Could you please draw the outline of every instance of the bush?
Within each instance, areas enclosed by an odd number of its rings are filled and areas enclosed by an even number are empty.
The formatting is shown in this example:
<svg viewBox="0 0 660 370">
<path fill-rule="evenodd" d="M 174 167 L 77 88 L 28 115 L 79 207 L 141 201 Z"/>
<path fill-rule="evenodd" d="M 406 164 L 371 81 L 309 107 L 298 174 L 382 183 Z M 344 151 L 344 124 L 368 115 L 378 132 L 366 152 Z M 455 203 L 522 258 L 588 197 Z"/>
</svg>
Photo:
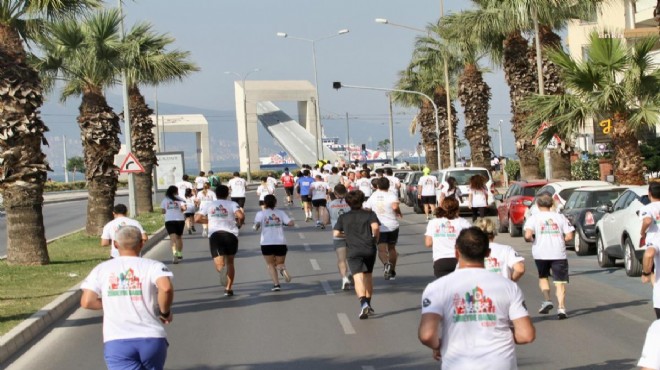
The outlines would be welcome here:
<svg viewBox="0 0 660 370">
<path fill-rule="evenodd" d="M 516 160 L 507 159 L 504 169 L 507 174 L 509 181 L 514 181 L 519 179 L 520 175 L 520 161 Z"/>
<path fill-rule="evenodd" d="M 600 180 L 600 173 L 599 160 L 594 158 L 586 160 L 577 160 L 571 164 L 571 175 L 573 180 Z"/>
</svg>

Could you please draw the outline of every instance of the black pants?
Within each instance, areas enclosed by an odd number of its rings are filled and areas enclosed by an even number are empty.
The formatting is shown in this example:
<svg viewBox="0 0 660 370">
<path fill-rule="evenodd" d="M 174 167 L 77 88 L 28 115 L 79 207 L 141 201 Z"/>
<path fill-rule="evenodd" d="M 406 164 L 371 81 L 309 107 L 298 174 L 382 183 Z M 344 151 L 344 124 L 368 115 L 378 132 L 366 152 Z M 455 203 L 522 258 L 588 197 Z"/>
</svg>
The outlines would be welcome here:
<svg viewBox="0 0 660 370">
<path fill-rule="evenodd" d="M 473 222 L 476 221 L 477 217 L 479 217 L 484 218 L 486 214 L 486 207 L 472 207 L 472 220 Z"/>
</svg>

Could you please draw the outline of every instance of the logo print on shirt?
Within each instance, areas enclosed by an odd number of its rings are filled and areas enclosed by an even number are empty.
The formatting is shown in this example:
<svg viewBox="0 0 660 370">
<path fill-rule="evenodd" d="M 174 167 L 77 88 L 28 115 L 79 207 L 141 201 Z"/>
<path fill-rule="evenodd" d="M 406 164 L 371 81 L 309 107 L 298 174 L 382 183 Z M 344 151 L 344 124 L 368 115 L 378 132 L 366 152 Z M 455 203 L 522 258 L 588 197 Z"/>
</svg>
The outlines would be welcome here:
<svg viewBox="0 0 660 370">
<path fill-rule="evenodd" d="M 132 300 L 142 300 L 142 284 L 132 268 L 130 268 L 126 271 L 118 274 L 112 273 L 109 278 L 109 284 L 108 297 L 126 296 L 130 296 Z"/>
<path fill-rule="evenodd" d="M 491 257 L 486 257 L 485 260 L 485 269 L 489 271 L 498 273 L 502 271 L 502 269 L 500 263 L 497 258 Z"/>
<path fill-rule="evenodd" d="M 457 236 L 456 233 L 456 229 L 450 221 L 445 221 L 447 222 L 437 224 L 435 227 L 434 237 L 441 237 L 454 238 L 454 240 Z"/>
<path fill-rule="evenodd" d="M 425 308 L 429 306 L 430 306 L 431 302 L 428 298 L 424 298 L 422 304 L 424 308 Z"/>
<path fill-rule="evenodd" d="M 482 289 L 478 285 L 473 289 L 465 293 L 462 297 L 458 294 L 454 294 L 453 304 L 454 308 L 453 323 L 468 322 L 479 322 L 483 326 L 495 326 L 497 318 L 496 312 L 496 308 L 491 298 L 487 297 Z"/>
<path fill-rule="evenodd" d="M 282 226 L 282 223 L 280 218 L 274 213 L 273 213 L 264 220 L 264 227 L 278 227 Z"/>
<path fill-rule="evenodd" d="M 211 209 L 210 212 L 210 217 L 223 218 L 227 218 L 229 213 L 228 214 L 228 210 L 221 205 L 219 205 L 216 207 Z"/>
<path fill-rule="evenodd" d="M 559 225 L 556 224 L 553 219 L 550 218 L 545 220 L 541 226 L 541 234 L 552 235 L 559 235 L 560 233 L 559 229 Z"/>
</svg>

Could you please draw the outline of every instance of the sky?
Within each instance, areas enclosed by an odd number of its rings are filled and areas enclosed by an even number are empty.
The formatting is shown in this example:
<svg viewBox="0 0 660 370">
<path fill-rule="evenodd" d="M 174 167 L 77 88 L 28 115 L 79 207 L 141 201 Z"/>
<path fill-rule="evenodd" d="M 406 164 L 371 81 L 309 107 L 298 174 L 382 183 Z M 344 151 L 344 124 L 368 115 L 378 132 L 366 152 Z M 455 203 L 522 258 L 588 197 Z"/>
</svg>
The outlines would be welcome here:
<svg viewBox="0 0 660 370">
<path fill-rule="evenodd" d="M 387 18 L 390 22 L 422 28 L 440 17 L 440 0 L 187 0 L 136 0 L 123 3 L 127 29 L 137 21 L 149 21 L 158 32 L 168 33 L 176 39 L 175 48 L 188 51 L 202 70 L 183 81 L 157 87 L 158 102 L 233 112 L 235 107 L 233 86 L 235 77 L 224 73 L 228 71 L 244 74 L 256 68 L 261 70 L 250 75 L 248 79 L 271 80 L 314 80 L 311 43 L 276 36 L 276 32 L 285 32 L 292 36 L 315 39 L 335 34 L 341 29 L 349 29 L 350 33 L 316 43 L 320 103 L 325 132 L 329 136 L 339 136 L 343 143 L 346 135 L 344 114 L 349 113 L 351 124 L 351 137 L 358 141 L 369 141 L 374 147 L 378 141 L 388 138 L 388 101 L 383 92 L 350 89 L 332 90 L 332 81 L 340 81 L 345 84 L 392 88 L 395 84 L 398 72 L 406 67 L 410 60 L 417 32 L 374 22 L 374 18 Z M 484 76 L 492 89 L 490 124 L 495 129 L 501 119 L 505 154 L 513 152 L 513 137 L 510 130 L 510 113 L 508 88 L 501 72 L 485 63 L 484 67 L 492 69 Z M 407 129 L 417 109 L 395 107 L 395 149 L 412 149 L 419 140 L 419 134 L 411 136 Z M 235 115 L 225 114 L 208 119 L 216 130 L 225 125 L 236 125 Z M 468 0 L 445 0 L 445 12 L 457 12 L 470 6 Z M 156 95 L 156 88 L 144 87 L 143 92 L 151 106 Z M 497 134 L 493 134 L 493 148 L 498 151 Z M 77 107 L 80 99 L 73 99 L 66 105 Z M 50 124 L 53 135 L 58 133 L 58 124 Z M 119 88 L 112 88 L 108 94 L 121 95 Z M 456 100 L 456 106 L 462 121 L 462 109 Z M 463 139 L 462 123 L 456 134 Z M 57 101 L 57 96 L 51 96 L 50 107 Z M 49 114 L 49 104 L 42 111 Z M 107 6 L 115 6 L 116 2 L 110 1 Z M 115 107 L 115 111 L 120 112 L 122 107 Z"/>
</svg>

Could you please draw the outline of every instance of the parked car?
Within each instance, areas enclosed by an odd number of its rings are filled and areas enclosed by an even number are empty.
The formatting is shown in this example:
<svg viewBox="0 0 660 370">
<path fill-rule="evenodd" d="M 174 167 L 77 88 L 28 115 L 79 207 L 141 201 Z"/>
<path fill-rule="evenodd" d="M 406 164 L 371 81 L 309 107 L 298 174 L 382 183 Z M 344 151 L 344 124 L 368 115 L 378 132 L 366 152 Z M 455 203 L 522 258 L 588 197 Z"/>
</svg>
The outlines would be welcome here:
<svg viewBox="0 0 660 370">
<path fill-rule="evenodd" d="M 460 209 L 464 211 L 468 209 L 468 191 L 470 178 L 475 175 L 481 175 L 487 179 L 486 185 L 489 190 L 488 199 L 488 205 L 494 212 L 496 209 L 494 194 L 494 183 L 490 172 L 488 169 L 481 167 L 456 167 L 454 168 L 448 168 L 438 171 L 438 178 L 443 187 L 449 186 L 446 181 L 449 177 L 454 177 L 461 192 Z"/>
<path fill-rule="evenodd" d="M 617 259 L 623 259 L 627 276 L 640 276 L 642 269 L 641 261 L 645 249 L 640 248 L 641 224 L 638 214 L 639 209 L 650 202 L 648 195 L 648 186 L 635 186 L 627 190 L 616 200 L 612 206 L 607 205 L 601 206 L 601 210 L 607 213 L 596 223 L 597 257 L 600 267 L 612 267 Z"/>
<path fill-rule="evenodd" d="M 406 188 L 406 181 L 409 177 L 409 175 L 414 171 L 407 169 L 397 169 L 393 171 L 393 175 L 398 178 L 401 184 L 401 186 L 399 190 L 399 198 L 400 202 L 405 202 Z"/>
<path fill-rule="evenodd" d="M 558 213 L 563 208 L 567 200 L 574 191 L 579 188 L 595 186 L 610 186 L 611 184 L 605 181 L 593 180 L 580 180 L 578 181 L 562 181 L 550 182 L 537 191 L 537 195 L 544 192 L 550 193 L 555 201 Z M 529 208 L 525 214 L 525 221 L 534 212 L 538 210 L 535 200 L 531 202 L 525 201 L 525 205 L 529 206 Z"/>
<path fill-rule="evenodd" d="M 417 185 L 420 179 L 423 175 L 423 171 L 412 171 L 408 176 L 406 186 L 406 193 L 405 204 L 413 208 L 417 202 Z"/>
<path fill-rule="evenodd" d="M 612 205 L 620 195 L 631 187 L 611 185 L 611 186 L 586 187 L 577 189 L 571 194 L 564 207 L 562 212 L 568 219 L 575 228 L 574 239 L 566 244 L 573 244 L 576 254 L 582 256 L 589 254 L 596 251 L 596 224 L 606 213 L 604 209 L 599 207 L 605 205 Z"/>
<path fill-rule="evenodd" d="M 493 197 L 501 202 L 497 207 L 498 219 L 498 225 L 499 232 L 509 232 L 510 236 L 515 237 L 521 235 L 525 217 L 525 213 L 529 207 L 524 204 L 525 201 L 532 201 L 538 190 L 549 182 L 545 180 L 534 180 L 530 181 L 523 181 L 513 182 L 505 194 L 498 194 Z"/>
</svg>

